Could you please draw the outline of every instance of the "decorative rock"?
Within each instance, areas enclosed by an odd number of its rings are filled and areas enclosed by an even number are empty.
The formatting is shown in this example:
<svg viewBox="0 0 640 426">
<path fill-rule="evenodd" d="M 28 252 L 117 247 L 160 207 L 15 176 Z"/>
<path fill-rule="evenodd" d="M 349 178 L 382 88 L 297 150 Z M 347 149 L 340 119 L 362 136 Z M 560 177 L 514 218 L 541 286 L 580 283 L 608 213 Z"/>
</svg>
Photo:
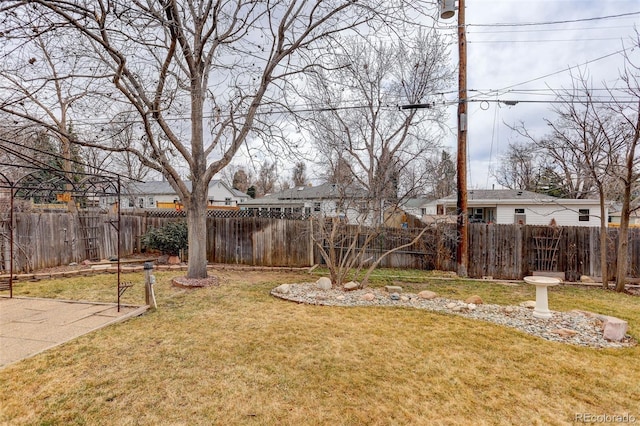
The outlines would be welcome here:
<svg viewBox="0 0 640 426">
<path fill-rule="evenodd" d="M 404 295 L 400 297 L 400 300 L 404 302 L 407 302 L 411 299 L 407 296 L 404 296 Z"/>
<path fill-rule="evenodd" d="M 375 295 L 372 293 L 365 293 L 361 298 L 366 301 L 373 301 L 375 299 Z"/>
<path fill-rule="evenodd" d="M 322 290 L 330 290 L 332 287 L 332 283 L 330 279 L 326 277 L 320 277 L 316 282 L 316 287 Z"/>
<path fill-rule="evenodd" d="M 291 289 L 291 285 L 289 284 L 281 284 L 281 285 L 275 288 L 274 291 L 283 294 L 287 294 L 289 293 Z"/>
<path fill-rule="evenodd" d="M 526 301 L 519 304 L 521 305 L 519 306 L 524 307 L 530 309 L 534 309 L 536 305 L 536 302 L 534 301 Z"/>
<path fill-rule="evenodd" d="M 624 339 L 628 327 L 628 323 L 626 321 L 613 317 L 606 317 L 606 320 L 604 324 L 604 333 L 603 337 L 607 340 L 612 341 L 620 341 Z"/>
<path fill-rule="evenodd" d="M 390 297 L 391 300 L 400 300 L 400 296 L 399 294 L 394 292 L 395 293 L 391 293 L 389 297 Z"/>
<path fill-rule="evenodd" d="M 483 301 L 481 297 L 477 295 L 473 295 L 465 300 L 465 303 L 470 304 L 474 304 L 476 305 L 483 304 Z"/>
<path fill-rule="evenodd" d="M 473 303 L 469 303 L 468 305 L 467 303 L 467 308 L 471 311 L 475 310 L 477 307 L 477 305 Z"/>
<path fill-rule="evenodd" d="M 359 288 L 359 284 L 357 282 L 351 281 L 343 285 L 344 290 L 349 291 L 357 290 Z"/>
<path fill-rule="evenodd" d="M 427 290 L 424 290 L 417 294 L 419 298 L 428 300 L 433 299 L 437 297 L 437 295 L 435 292 Z"/>
<path fill-rule="evenodd" d="M 451 302 L 446 305 L 446 308 L 451 309 L 455 308 L 457 305 L 457 303 L 453 302 Z"/>
<path fill-rule="evenodd" d="M 583 283 L 595 283 L 595 279 L 594 281 L 591 277 L 584 275 L 583 274 L 580 278 L 580 282 Z"/>
<path fill-rule="evenodd" d="M 347 298 L 343 295 L 340 295 L 336 297 L 336 300 L 342 301 L 346 299 Z"/>
<path fill-rule="evenodd" d="M 68 266 L 78 266 L 78 263 L 74 262 L 70 262 Z"/>
<path fill-rule="evenodd" d="M 456 305 L 453 309 L 452 307 L 452 311 L 457 312 L 459 312 L 468 311 L 469 309 L 467 305 Z"/>
<path fill-rule="evenodd" d="M 506 314 L 510 314 L 514 312 L 516 310 L 511 306 L 507 306 L 503 308 L 503 312 Z"/>
<path fill-rule="evenodd" d="M 561 328 L 559 329 L 551 330 L 550 332 L 558 335 L 564 338 L 571 337 L 579 333 L 577 331 L 565 328 Z"/>
<path fill-rule="evenodd" d="M 402 287 L 398 286 L 394 286 L 389 285 L 384 287 L 388 293 L 402 293 Z"/>
</svg>

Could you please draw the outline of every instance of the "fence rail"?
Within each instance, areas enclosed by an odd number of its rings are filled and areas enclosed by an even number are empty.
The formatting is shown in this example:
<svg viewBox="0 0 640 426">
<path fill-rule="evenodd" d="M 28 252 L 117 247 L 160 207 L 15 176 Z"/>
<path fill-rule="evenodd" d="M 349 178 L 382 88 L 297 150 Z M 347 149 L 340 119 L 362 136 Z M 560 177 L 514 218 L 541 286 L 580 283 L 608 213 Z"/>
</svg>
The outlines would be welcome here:
<svg viewBox="0 0 640 426">
<path fill-rule="evenodd" d="M 491 276 L 498 279 L 519 279 L 537 270 L 550 270 L 564 272 L 567 280 L 577 280 L 582 275 L 601 276 L 599 229 L 583 227 L 554 228 L 543 226 L 480 224 L 469 224 L 469 277 Z M 269 218 L 226 212 L 208 217 L 207 244 L 207 256 L 209 262 L 270 266 L 304 267 L 322 262 L 319 247 L 315 245 L 312 236 L 313 220 Z M 88 239 L 83 224 L 78 215 L 65 212 L 15 213 L 14 248 L 14 270 L 24 272 L 82 261 L 95 249 L 99 258 L 108 258 L 117 255 L 117 229 L 114 225 L 117 215 L 101 212 L 92 224 L 92 238 Z M 380 263 L 380 267 L 455 270 L 455 225 L 439 225 L 429 229 L 413 245 L 389 255 Z M 150 228 L 162 226 L 170 221 L 185 220 L 180 214 L 166 215 L 138 213 L 121 214 L 121 253 L 126 256 L 143 250 L 140 237 Z M 372 263 L 387 250 L 413 240 L 421 230 L 388 228 L 377 235 L 362 257 Z M 629 231 L 629 277 L 640 278 L 640 229 L 632 227 Z M 0 272 L 6 273 L 9 268 L 9 225 L 6 215 L 0 218 Z M 618 229 L 612 227 L 608 232 L 607 252 L 608 270 L 613 274 L 616 255 Z M 328 248 L 327 240 L 319 242 Z M 87 241 L 94 245 L 87 250 Z M 349 232 L 357 232 L 353 226 Z"/>
</svg>

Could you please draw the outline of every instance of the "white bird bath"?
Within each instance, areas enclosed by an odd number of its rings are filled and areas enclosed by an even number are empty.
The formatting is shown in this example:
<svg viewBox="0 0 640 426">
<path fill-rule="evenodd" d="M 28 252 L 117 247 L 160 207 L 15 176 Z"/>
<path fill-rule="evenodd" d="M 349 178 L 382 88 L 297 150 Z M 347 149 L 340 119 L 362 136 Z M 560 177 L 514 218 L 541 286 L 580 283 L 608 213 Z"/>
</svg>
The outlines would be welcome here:
<svg viewBox="0 0 640 426">
<path fill-rule="evenodd" d="M 532 284 L 536 286 L 536 303 L 533 315 L 535 318 L 548 319 L 553 316 L 548 307 L 548 296 L 547 287 L 557 285 L 561 282 L 556 278 L 540 276 L 528 276 L 524 277 L 524 281 L 529 284 Z"/>
</svg>

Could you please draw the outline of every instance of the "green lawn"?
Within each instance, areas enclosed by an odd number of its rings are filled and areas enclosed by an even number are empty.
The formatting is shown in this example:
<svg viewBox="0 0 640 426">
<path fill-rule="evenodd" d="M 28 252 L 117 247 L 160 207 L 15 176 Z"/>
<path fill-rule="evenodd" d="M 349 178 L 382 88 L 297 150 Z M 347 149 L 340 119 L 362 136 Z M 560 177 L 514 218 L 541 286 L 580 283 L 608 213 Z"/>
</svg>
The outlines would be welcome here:
<svg viewBox="0 0 640 426">
<path fill-rule="evenodd" d="M 176 274 L 157 273 L 156 293 L 159 310 L 90 334 L 0 371 L 0 424 L 68 425 L 243 424 L 267 425 L 442 424 L 571 424 L 577 414 L 634 416 L 640 422 L 640 347 L 598 350 L 550 342 L 508 328 L 469 319 L 404 308 L 340 308 L 295 304 L 270 297 L 269 291 L 279 284 L 316 280 L 307 274 L 221 271 L 221 286 L 191 291 L 172 288 L 168 280 Z M 443 280 L 417 271 L 377 271 L 373 286 L 402 281 L 406 291 L 433 290 L 442 296 L 461 299 L 477 293 L 488 303 L 515 304 L 536 297 L 529 285 L 505 285 L 484 281 Z M 584 309 L 627 319 L 632 336 L 640 338 L 640 298 L 602 290 L 560 286 L 549 289 L 552 310 Z M 109 275 L 17 284 L 15 295 L 106 301 L 114 301 L 115 276 Z M 143 303 L 142 274 L 124 276 L 137 284 L 124 295 L 125 303 Z"/>
</svg>

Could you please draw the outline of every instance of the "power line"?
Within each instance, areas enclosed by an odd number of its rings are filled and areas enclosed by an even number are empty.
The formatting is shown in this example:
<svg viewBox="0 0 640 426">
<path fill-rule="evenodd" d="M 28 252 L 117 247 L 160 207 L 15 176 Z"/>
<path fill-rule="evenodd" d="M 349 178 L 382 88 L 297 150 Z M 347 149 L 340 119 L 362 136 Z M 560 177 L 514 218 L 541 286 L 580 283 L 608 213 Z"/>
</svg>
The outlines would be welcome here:
<svg viewBox="0 0 640 426">
<path fill-rule="evenodd" d="M 570 31 L 574 32 L 591 30 L 620 29 L 628 29 L 628 26 L 608 26 L 588 27 L 566 28 L 549 28 L 533 29 L 529 28 L 525 29 L 507 29 L 503 30 L 473 31 L 469 31 L 468 34 L 472 34 L 476 35 L 481 34 L 487 34 L 524 33 L 547 32 L 557 32 Z"/>
<path fill-rule="evenodd" d="M 613 52 L 584 62 L 580 64 L 575 65 L 550 73 L 518 83 L 503 87 L 504 88 L 492 91 L 495 93 L 500 93 L 505 91 L 505 90 L 520 86 L 546 78 L 552 76 L 563 73 L 582 66 L 622 53 L 628 49 L 624 48 Z"/>
<path fill-rule="evenodd" d="M 467 27 L 516 27 L 533 26 L 552 25 L 572 23 L 581 22 L 586 22 L 630 16 L 632 16 L 640 14 L 640 10 L 635 12 L 631 12 L 620 14 L 578 19 L 572 20 L 549 21 L 541 22 L 517 23 L 502 23 L 480 24 L 468 24 Z"/>
<path fill-rule="evenodd" d="M 596 41 L 600 41 L 621 40 L 622 37 L 607 37 L 605 38 L 585 38 L 563 39 L 539 39 L 517 40 L 468 40 L 468 43 L 473 44 L 479 44 L 502 43 L 533 43 L 556 42 L 573 42 Z"/>
</svg>

